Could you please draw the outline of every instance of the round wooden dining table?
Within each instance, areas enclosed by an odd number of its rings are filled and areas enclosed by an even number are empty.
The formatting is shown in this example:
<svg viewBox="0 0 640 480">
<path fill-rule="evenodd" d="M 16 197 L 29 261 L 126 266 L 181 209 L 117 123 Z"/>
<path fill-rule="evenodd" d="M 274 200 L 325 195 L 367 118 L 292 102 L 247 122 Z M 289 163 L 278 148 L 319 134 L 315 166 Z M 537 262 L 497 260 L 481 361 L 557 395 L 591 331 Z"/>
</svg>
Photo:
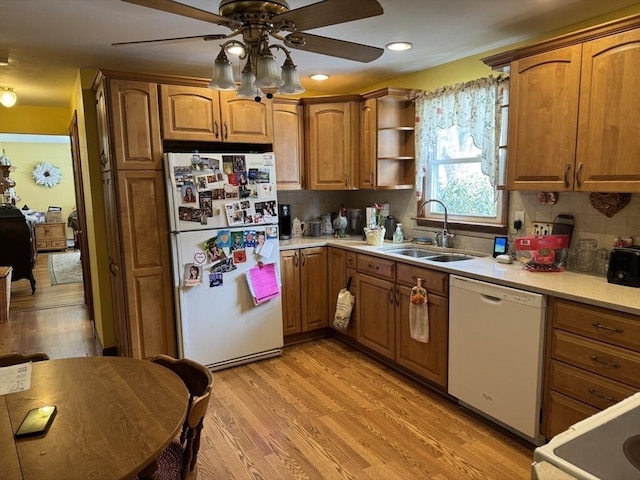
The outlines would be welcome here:
<svg viewBox="0 0 640 480">
<path fill-rule="evenodd" d="M 188 406 L 188 392 L 182 380 L 170 370 L 148 361 L 117 357 L 84 357 L 52 360 L 33 363 L 30 390 L 0 396 L 0 477 L 4 479 L 42 480 L 105 479 L 130 479 L 143 470 L 153 466 L 156 458 L 175 437 L 184 422 Z M 29 410 L 46 405 L 57 405 L 57 413 L 48 432 L 41 436 L 14 439 L 14 433 Z"/>
</svg>

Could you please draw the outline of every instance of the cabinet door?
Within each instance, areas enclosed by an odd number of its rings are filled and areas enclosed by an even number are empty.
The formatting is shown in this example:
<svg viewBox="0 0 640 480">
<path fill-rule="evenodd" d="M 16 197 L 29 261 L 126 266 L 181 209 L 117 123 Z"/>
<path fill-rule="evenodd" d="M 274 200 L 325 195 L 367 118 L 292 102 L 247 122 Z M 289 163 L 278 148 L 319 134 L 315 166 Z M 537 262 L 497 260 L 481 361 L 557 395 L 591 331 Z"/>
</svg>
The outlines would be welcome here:
<svg viewBox="0 0 640 480">
<path fill-rule="evenodd" d="M 273 147 L 276 162 L 277 182 L 278 190 L 300 190 L 304 188 L 303 127 L 303 107 L 299 105 L 297 100 L 293 103 L 281 103 L 282 100 L 273 100 L 273 128 L 274 132 Z"/>
<path fill-rule="evenodd" d="M 299 271 L 300 259 L 298 250 L 287 250 L 280 253 L 280 261 L 282 288 L 283 328 L 283 335 L 285 336 L 301 332 L 301 319 L 300 300 L 301 296 Z"/>
<path fill-rule="evenodd" d="M 111 131 L 112 147 L 115 163 L 111 168 L 135 170 L 162 170 L 163 152 L 160 133 L 157 84 L 153 83 L 123 80 L 108 80 L 109 105 L 111 117 Z"/>
<path fill-rule="evenodd" d="M 168 222 L 166 213 L 167 209 L 163 174 L 159 171 L 117 171 L 117 202 L 120 231 L 120 246 L 122 259 L 123 275 L 133 357 L 144 359 L 161 353 L 176 356 L 176 345 L 170 258 Z"/>
<path fill-rule="evenodd" d="M 312 190 L 351 190 L 357 188 L 356 169 L 359 153 L 359 125 L 358 104 L 354 102 L 337 102 L 325 104 L 312 104 L 306 106 L 307 136 L 307 172 L 309 179 L 308 188 Z"/>
<path fill-rule="evenodd" d="M 396 311 L 396 361 L 401 365 L 436 384 L 445 388 L 447 387 L 448 340 L 448 299 L 428 293 L 429 339 L 428 343 L 419 342 L 411 338 L 409 316 L 411 287 L 398 286 L 396 291 L 399 301 Z"/>
<path fill-rule="evenodd" d="M 326 247 L 316 247 L 300 249 L 301 295 L 302 323 L 302 331 L 308 331 L 328 326 L 329 315 L 328 302 L 328 293 L 327 252 Z"/>
<path fill-rule="evenodd" d="M 222 141 L 227 142 L 269 144 L 273 143 L 273 128 L 272 101 L 263 98 L 261 102 L 254 101 L 256 100 L 237 97 L 236 92 L 219 91 L 222 126 Z"/>
<path fill-rule="evenodd" d="M 358 321 L 357 326 L 357 339 L 359 343 L 390 359 L 395 360 L 395 316 L 396 300 L 393 283 L 391 282 L 359 273 L 357 279 L 358 300 L 356 304 Z"/>
<path fill-rule="evenodd" d="M 367 99 L 361 106 L 362 140 L 358 187 L 361 189 L 373 189 L 376 184 L 377 144 L 377 99 Z"/>
<path fill-rule="evenodd" d="M 218 92 L 207 88 L 176 85 L 160 85 L 163 139 L 182 140 L 221 141 L 221 128 L 219 98 Z"/>
<path fill-rule="evenodd" d="M 511 65 L 510 102 L 508 133 L 508 161 L 507 166 L 508 188 L 515 190 L 572 191 L 576 146 L 581 49 L 580 44 L 513 61 Z"/>
<path fill-rule="evenodd" d="M 118 356 L 130 357 L 132 354 L 129 333 L 129 323 L 124 300 L 124 283 L 120 249 L 117 201 L 114 177 L 116 173 L 111 171 L 103 173 L 103 187 L 107 241 L 108 257 L 109 280 L 111 295 L 111 306 L 117 352 Z"/>
<path fill-rule="evenodd" d="M 585 43 L 583 48 L 577 159 L 575 190 L 594 192 L 600 191 L 615 192 L 640 192 L 640 136 L 637 131 L 640 117 L 640 29 L 630 31 Z"/>
<path fill-rule="evenodd" d="M 100 160 L 102 171 L 107 171 L 111 169 L 110 135 L 109 126 L 109 121 L 107 107 L 107 101 L 104 81 L 98 85 L 96 92 L 96 111 L 97 119 L 98 137 L 100 152 Z"/>
<path fill-rule="evenodd" d="M 347 267 L 346 256 L 346 251 L 342 249 L 333 247 L 328 247 L 329 286 L 329 299 L 328 303 L 329 311 L 329 325 L 333 326 L 333 319 L 338 295 L 341 289 L 345 288 L 350 277 L 351 279 L 349 291 L 355 296 L 356 271 Z M 350 337 L 355 339 L 356 335 L 355 328 L 355 309 L 354 307 L 348 326 L 346 330 L 340 330 L 340 332 Z"/>
</svg>

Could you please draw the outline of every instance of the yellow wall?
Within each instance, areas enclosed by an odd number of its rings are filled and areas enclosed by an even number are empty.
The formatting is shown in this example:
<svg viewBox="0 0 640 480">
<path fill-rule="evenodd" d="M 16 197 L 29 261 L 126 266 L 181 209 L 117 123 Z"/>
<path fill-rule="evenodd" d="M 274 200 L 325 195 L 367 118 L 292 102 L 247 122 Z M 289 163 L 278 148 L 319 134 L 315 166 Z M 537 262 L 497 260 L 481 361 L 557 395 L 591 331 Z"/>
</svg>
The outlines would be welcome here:
<svg viewBox="0 0 640 480">
<path fill-rule="evenodd" d="M 67 135 L 71 113 L 70 108 L 36 107 L 16 105 L 10 108 L 0 107 L 0 133 L 21 133 L 55 135 Z"/>
<path fill-rule="evenodd" d="M 63 143 L 28 143 L 4 141 L 0 145 L 5 151 L 15 169 L 10 176 L 16 183 L 15 190 L 21 200 L 15 204 L 19 209 L 26 205 L 33 211 L 47 211 L 49 206 L 55 206 L 62 207 L 62 218 L 65 223 L 67 217 L 73 210 L 75 206 L 75 197 L 72 162 L 69 142 Z M 52 188 L 36 184 L 32 174 L 34 167 L 41 162 L 47 162 L 59 168 L 62 173 L 60 183 Z M 74 234 L 71 229 L 67 229 L 67 238 L 72 239 Z"/>
</svg>

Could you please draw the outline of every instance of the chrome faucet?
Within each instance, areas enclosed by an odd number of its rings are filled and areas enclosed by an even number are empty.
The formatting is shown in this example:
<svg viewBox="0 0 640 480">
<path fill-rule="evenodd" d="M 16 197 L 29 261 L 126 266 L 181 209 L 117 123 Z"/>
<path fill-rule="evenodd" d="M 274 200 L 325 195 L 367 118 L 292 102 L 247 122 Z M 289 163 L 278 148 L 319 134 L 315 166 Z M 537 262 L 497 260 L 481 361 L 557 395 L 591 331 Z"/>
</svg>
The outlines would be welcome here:
<svg viewBox="0 0 640 480">
<path fill-rule="evenodd" d="M 441 201 L 437 199 L 428 199 L 421 204 L 418 209 L 418 215 L 420 215 L 424 209 L 425 206 L 430 203 L 433 202 L 440 204 L 444 210 L 444 223 L 442 232 L 436 232 L 435 237 L 435 241 L 436 245 L 441 246 L 445 248 L 450 248 L 450 241 L 454 235 L 448 232 L 448 215 L 446 205 Z"/>
</svg>

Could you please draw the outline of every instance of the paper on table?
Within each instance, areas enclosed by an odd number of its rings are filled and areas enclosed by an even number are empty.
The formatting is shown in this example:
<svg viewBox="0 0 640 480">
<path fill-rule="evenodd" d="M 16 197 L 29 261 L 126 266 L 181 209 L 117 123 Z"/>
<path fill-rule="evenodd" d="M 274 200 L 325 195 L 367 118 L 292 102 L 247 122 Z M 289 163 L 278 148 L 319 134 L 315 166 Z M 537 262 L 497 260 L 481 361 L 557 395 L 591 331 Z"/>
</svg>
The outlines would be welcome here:
<svg viewBox="0 0 640 480">
<path fill-rule="evenodd" d="M 246 276 L 250 291 L 256 305 L 263 303 L 279 295 L 280 291 L 279 283 L 275 263 L 254 267 L 248 270 Z"/>
<path fill-rule="evenodd" d="M 30 362 L 0 368 L 0 395 L 6 395 L 6 394 L 29 390 L 30 388 L 32 369 L 32 363 Z"/>
</svg>

